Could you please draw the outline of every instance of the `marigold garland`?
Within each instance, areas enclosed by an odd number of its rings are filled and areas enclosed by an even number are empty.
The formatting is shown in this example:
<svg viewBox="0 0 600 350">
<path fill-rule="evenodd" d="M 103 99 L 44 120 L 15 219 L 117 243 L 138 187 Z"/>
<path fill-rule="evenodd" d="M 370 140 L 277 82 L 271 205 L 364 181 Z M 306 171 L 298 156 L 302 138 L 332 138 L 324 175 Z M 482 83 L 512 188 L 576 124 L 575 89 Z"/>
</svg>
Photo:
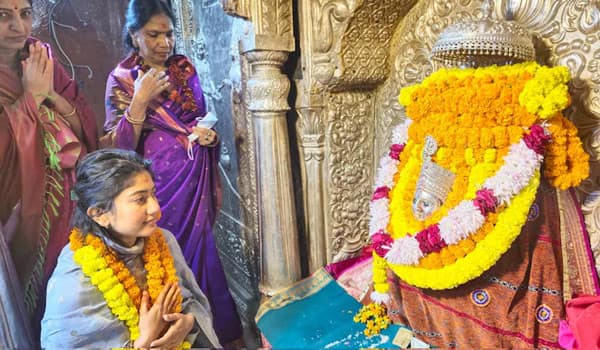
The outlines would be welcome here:
<svg viewBox="0 0 600 350">
<path fill-rule="evenodd" d="M 394 136 L 390 155 L 382 158 L 380 170 L 394 164 L 396 172 L 388 170 L 376 176 L 376 190 L 371 207 L 370 233 L 376 239 L 374 255 L 374 292 L 371 298 L 376 302 L 386 302 L 388 288 L 384 270 L 388 265 L 405 281 L 419 287 L 439 289 L 452 288 L 478 276 L 489 267 L 506 251 L 524 223 L 539 182 L 539 171 L 525 175 L 504 166 L 506 156 L 514 158 L 526 151 L 521 140 L 524 136 L 528 148 L 546 156 L 544 174 L 555 187 L 566 188 L 577 185 L 587 176 L 589 169 L 588 158 L 577 135 L 577 129 L 559 113 L 571 103 L 566 83 L 570 77 L 565 67 L 554 68 L 542 67 L 533 62 L 508 66 L 467 69 L 442 69 L 427 77 L 422 83 L 402 90 L 399 99 L 413 124 L 407 124 Z M 510 203 L 488 216 L 480 228 L 466 239 L 455 244 L 445 245 L 434 225 L 448 215 L 449 210 L 466 199 L 478 200 L 478 191 L 484 183 L 502 185 L 502 175 L 519 176 L 519 181 L 527 185 L 515 195 Z M 440 146 L 432 160 L 457 174 L 455 182 L 443 206 L 424 222 L 417 221 L 412 215 L 411 204 L 420 170 L 422 142 L 426 135 L 432 135 Z M 379 256 L 394 244 L 383 236 L 388 231 L 396 241 L 410 232 L 417 233 L 415 242 L 429 254 L 415 266 L 392 264 Z M 537 137 L 546 138 L 539 130 L 527 136 L 526 130 L 545 120 L 550 120 L 544 127 L 553 139 L 545 148 Z M 510 156 L 509 149 L 520 142 L 522 150 Z M 487 211 L 486 197 L 482 197 L 481 210 Z"/>
<path fill-rule="evenodd" d="M 583 180 L 588 177 L 589 171 L 589 155 L 584 151 L 582 143 L 578 136 L 578 131 L 572 122 L 560 115 L 556 116 L 558 117 L 553 118 L 548 127 L 553 136 L 553 142 L 548 146 L 546 160 L 544 167 L 544 175 L 554 187 L 564 190 L 577 185 Z"/>
<path fill-rule="evenodd" d="M 365 328 L 363 332 L 367 337 L 379 334 L 382 330 L 387 329 L 391 321 L 387 315 L 387 310 L 385 306 L 381 304 L 375 303 L 371 303 L 366 305 L 362 306 L 358 313 L 354 316 L 353 321 L 356 323 L 365 323 Z"/>
<path fill-rule="evenodd" d="M 450 264 L 437 269 L 428 269 L 388 263 L 389 267 L 404 281 L 412 285 L 423 288 L 440 289 L 448 289 L 456 287 L 477 277 L 493 266 L 496 262 L 510 247 L 513 241 L 519 234 L 526 221 L 529 210 L 535 198 L 539 184 L 540 175 L 538 172 L 528 186 L 518 195 L 513 198 L 511 205 L 499 214 L 494 228 L 474 247 L 470 253 Z"/>
<path fill-rule="evenodd" d="M 498 218 L 498 213 L 491 213 L 481 228 L 473 235 L 455 244 L 444 247 L 437 253 L 432 253 L 422 258 L 417 266 L 421 268 L 429 270 L 442 268 L 443 266 L 447 266 L 462 258 L 473 251 L 478 243 L 484 239 L 493 230 Z"/>
<path fill-rule="evenodd" d="M 97 236 L 89 233 L 84 235 L 75 227 L 69 237 L 71 249 L 74 253 L 74 261 L 81 267 L 83 272 L 102 293 L 111 312 L 128 327 L 130 334 L 130 339 L 135 340 L 139 337 L 139 309 L 141 301 L 141 290 L 133 276 L 123 262 L 119 260 L 115 253 Z M 167 283 L 178 283 L 178 279 L 172 256 L 161 230 L 156 230 L 145 242 L 143 257 L 149 294 L 152 304 L 156 299 L 160 292 Z M 182 308 L 182 296 L 179 292 L 174 309 L 169 312 L 180 312 Z M 190 348 L 191 344 L 187 341 L 182 344 L 181 348 Z"/>
</svg>

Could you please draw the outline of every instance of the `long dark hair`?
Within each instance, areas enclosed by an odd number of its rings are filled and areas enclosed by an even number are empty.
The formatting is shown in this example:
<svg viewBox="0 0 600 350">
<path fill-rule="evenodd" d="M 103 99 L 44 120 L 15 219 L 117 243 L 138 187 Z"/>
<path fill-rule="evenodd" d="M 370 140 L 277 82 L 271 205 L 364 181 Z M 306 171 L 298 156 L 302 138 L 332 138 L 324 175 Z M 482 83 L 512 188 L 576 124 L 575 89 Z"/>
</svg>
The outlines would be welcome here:
<svg viewBox="0 0 600 350">
<path fill-rule="evenodd" d="M 169 6 L 164 0 L 131 0 L 128 5 L 126 13 L 125 23 L 122 34 L 125 47 L 128 50 L 137 50 L 133 45 L 131 34 L 139 30 L 154 16 L 163 14 L 169 17 L 174 25 L 175 23 L 175 18 Z"/>
<path fill-rule="evenodd" d="M 78 164 L 76 170 L 76 183 L 72 191 L 72 198 L 78 202 L 72 217 L 72 226 L 76 227 L 83 233 L 91 232 L 97 235 L 102 235 L 106 233 L 104 228 L 97 224 L 87 213 L 88 208 L 93 207 L 97 208 L 103 213 L 111 210 L 115 199 L 122 191 L 131 186 L 135 175 L 145 171 L 151 174 L 150 167 L 150 162 L 145 160 L 134 151 L 115 149 L 103 149 L 87 154 Z"/>
</svg>

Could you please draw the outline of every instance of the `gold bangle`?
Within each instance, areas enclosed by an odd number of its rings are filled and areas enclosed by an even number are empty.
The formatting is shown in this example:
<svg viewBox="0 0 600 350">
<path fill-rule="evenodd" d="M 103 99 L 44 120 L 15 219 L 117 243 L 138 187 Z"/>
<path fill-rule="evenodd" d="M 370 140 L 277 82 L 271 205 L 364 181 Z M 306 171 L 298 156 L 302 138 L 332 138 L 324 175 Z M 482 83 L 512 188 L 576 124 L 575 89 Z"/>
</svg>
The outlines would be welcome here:
<svg viewBox="0 0 600 350">
<path fill-rule="evenodd" d="M 77 111 L 76 107 L 74 106 L 72 111 L 69 113 L 65 115 L 62 116 L 66 118 L 73 116 L 74 114 L 75 116 L 75 114 Z"/>
<path fill-rule="evenodd" d="M 145 119 L 138 120 L 130 117 L 131 116 L 127 115 L 125 117 L 127 121 L 134 125 L 142 125 L 144 123 Z"/>
</svg>

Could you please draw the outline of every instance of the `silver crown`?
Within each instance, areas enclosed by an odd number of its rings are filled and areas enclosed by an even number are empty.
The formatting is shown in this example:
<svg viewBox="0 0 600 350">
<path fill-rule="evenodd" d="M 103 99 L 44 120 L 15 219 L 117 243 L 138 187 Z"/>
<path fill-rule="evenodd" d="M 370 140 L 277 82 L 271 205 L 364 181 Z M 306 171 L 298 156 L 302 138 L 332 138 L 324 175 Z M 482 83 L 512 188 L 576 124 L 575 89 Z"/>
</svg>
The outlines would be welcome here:
<svg viewBox="0 0 600 350">
<path fill-rule="evenodd" d="M 447 65 L 468 66 L 481 66 L 495 64 L 499 65 L 534 60 L 536 56 L 532 38 L 528 31 L 513 21 L 504 20 L 500 21 L 491 18 L 492 6 L 491 0 L 484 0 L 482 7 L 484 17 L 480 20 L 460 22 L 449 26 L 442 32 L 432 49 L 431 58 Z"/>
<path fill-rule="evenodd" d="M 416 189 L 417 193 L 420 190 L 428 193 L 434 196 L 443 203 L 446 199 L 452 187 L 455 177 L 454 173 L 440 166 L 432 161 L 431 157 L 436 153 L 438 148 L 436 140 L 431 136 L 427 134 L 422 154 L 423 161 L 419 178 Z"/>
</svg>

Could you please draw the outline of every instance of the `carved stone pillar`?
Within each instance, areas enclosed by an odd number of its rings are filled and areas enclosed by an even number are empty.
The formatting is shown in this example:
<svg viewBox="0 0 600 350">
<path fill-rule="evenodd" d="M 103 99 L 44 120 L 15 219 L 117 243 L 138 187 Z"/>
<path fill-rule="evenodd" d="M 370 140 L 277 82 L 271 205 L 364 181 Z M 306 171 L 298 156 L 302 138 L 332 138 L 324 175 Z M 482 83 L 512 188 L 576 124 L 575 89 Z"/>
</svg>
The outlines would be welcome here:
<svg viewBox="0 0 600 350">
<path fill-rule="evenodd" d="M 252 114 L 257 176 L 256 175 L 259 207 L 259 222 L 261 261 L 261 279 L 259 287 L 264 295 L 271 295 L 276 291 L 298 280 L 301 276 L 296 215 L 290 158 L 288 131 L 286 113 L 290 108 L 287 101 L 290 88 L 290 80 L 280 71 L 289 54 L 283 51 L 273 51 L 255 50 L 244 53 L 250 66 L 250 76 L 247 84 L 248 92 L 248 108 Z"/>
<path fill-rule="evenodd" d="M 302 167 L 302 178 L 304 195 L 304 203 L 308 254 L 308 265 L 310 274 L 328 263 L 327 255 L 330 250 L 326 232 L 326 224 L 327 218 L 325 210 L 326 204 L 326 184 L 324 180 L 325 168 L 324 160 L 325 156 L 325 134 L 323 118 L 324 108 L 320 106 L 316 107 L 297 107 L 299 118 L 298 123 L 300 152 L 303 160 Z"/>
</svg>

